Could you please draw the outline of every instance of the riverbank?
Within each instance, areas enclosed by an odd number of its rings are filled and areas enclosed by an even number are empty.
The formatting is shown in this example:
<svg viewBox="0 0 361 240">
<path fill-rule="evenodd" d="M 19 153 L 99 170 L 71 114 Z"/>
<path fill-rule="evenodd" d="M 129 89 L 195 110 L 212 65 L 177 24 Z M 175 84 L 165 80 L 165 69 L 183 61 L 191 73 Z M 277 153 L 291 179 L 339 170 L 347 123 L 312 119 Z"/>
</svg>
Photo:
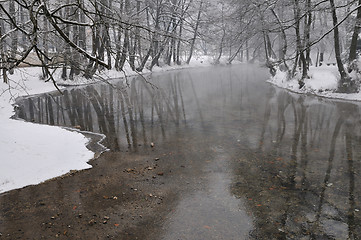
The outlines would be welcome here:
<svg viewBox="0 0 361 240">
<path fill-rule="evenodd" d="M 54 127 L 30 123 L 11 119 L 14 114 L 14 104 L 16 99 L 20 97 L 49 92 L 56 90 L 52 82 L 45 82 L 38 77 L 41 75 L 41 68 L 17 68 L 14 74 L 9 76 L 9 84 L 0 83 L 0 119 L 1 123 L 0 128 L 1 133 L 0 138 L 1 165 L 0 172 L 0 193 L 27 186 L 37 184 L 52 178 L 66 174 L 70 171 L 87 169 L 92 167 L 87 162 L 94 157 L 94 153 L 87 149 L 86 146 L 89 140 L 81 134 L 76 132 L 72 132 L 58 127 Z M 119 72 L 112 70 L 96 74 L 95 78 L 90 80 L 79 76 L 72 81 L 69 80 L 65 81 L 60 78 L 61 71 L 55 72 L 55 76 L 59 89 L 69 86 L 89 84 L 110 79 L 116 79 L 134 76 L 140 74 L 130 70 L 129 65 L 123 72 Z M 211 66 L 213 58 L 201 56 L 203 57 L 195 57 L 189 65 L 155 67 L 152 72 L 161 72 L 179 69 Z M 150 71 L 145 71 L 145 74 L 150 74 Z"/>
<path fill-rule="evenodd" d="M 304 94 L 310 94 L 327 98 L 336 99 L 357 101 L 361 101 L 361 92 L 349 94 L 341 93 L 337 93 L 339 75 L 338 70 L 336 66 L 323 66 L 321 67 L 310 67 L 309 75 L 310 79 L 305 79 L 305 86 L 301 89 L 299 89 L 298 80 L 301 76 L 297 76 L 291 80 L 287 80 L 285 72 L 278 71 L 276 75 L 268 80 L 268 82 L 277 86 L 297 93 Z"/>
<path fill-rule="evenodd" d="M 9 85 L 0 82 L 0 129 L 1 133 L 0 138 L 1 165 L 0 172 L 0 193 L 30 185 L 37 184 L 51 178 L 65 174 L 71 170 L 77 170 L 86 169 L 91 167 L 87 162 L 95 155 L 85 147 L 88 141 L 82 134 L 68 131 L 62 128 L 42 125 L 11 119 L 14 114 L 14 102 L 17 97 L 53 91 L 55 89 L 52 83 L 39 80 L 38 76 L 40 72 L 40 68 L 24 68 L 16 70 L 14 75 L 10 76 L 10 81 Z"/>
</svg>

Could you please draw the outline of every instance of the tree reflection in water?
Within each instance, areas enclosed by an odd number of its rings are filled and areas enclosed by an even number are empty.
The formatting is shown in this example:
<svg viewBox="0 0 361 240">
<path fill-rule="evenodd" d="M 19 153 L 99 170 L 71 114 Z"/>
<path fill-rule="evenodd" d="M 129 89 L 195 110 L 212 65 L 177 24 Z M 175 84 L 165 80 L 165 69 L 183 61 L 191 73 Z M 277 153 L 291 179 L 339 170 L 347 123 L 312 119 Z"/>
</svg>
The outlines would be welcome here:
<svg viewBox="0 0 361 240">
<path fill-rule="evenodd" d="M 160 143 L 165 140 L 179 137 L 180 133 L 193 134 L 189 141 L 199 141 L 206 138 L 225 149 L 232 165 L 232 183 L 230 187 L 232 194 L 247 201 L 248 213 L 254 217 L 254 228 L 250 235 L 250 239 L 264 239 L 265 235 L 273 239 L 358 239 L 361 234 L 360 222 L 361 192 L 357 187 L 360 183 L 361 136 L 360 115 L 360 104 L 318 99 L 314 97 L 292 94 L 257 81 L 252 81 L 258 71 L 244 73 L 232 70 L 227 74 L 214 70 L 207 73 L 201 71 L 200 75 L 178 72 L 153 79 L 152 83 L 160 88 L 155 88 L 139 78 L 131 79 L 129 88 L 121 83 L 92 85 L 78 89 L 69 89 L 64 91 L 64 96 L 57 94 L 48 94 L 40 98 L 27 98 L 19 102 L 21 109 L 19 117 L 34 122 L 62 126 L 72 126 L 82 130 L 102 133 L 107 136 L 103 143 L 112 151 L 136 151 L 152 142 Z M 211 151 L 211 147 L 203 151 Z"/>
<path fill-rule="evenodd" d="M 21 101 L 21 111 L 18 113 L 18 117 L 33 122 L 59 126 L 70 126 L 84 131 L 97 132 L 107 135 L 104 144 L 113 151 L 129 149 L 135 150 L 140 146 L 146 145 L 159 139 L 166 138 L 166 125 L 179 126 L 180 123 L 186 124 L 186 109 L 183 100 L 180 75 L 176 73 L 168 83 L 161 88 L 157 88 L 144 82 L 142 78 L 133 78 L 129 88 L 121 82 L 114 84 L 108 84 L 92 85 L 78 89 L 65 90 L 62 96 L 57 93 L 47 94 L 42 98 L 37 98 L 35 104 L 33 98 L 28 98 Z M 161 130 L 155 132 L 155 128 Z"/>
<path fill-rule="evenodd" d="M 292 94 L 282 91 L 270 89 L 265 107 L 259 143 L 257 150 L 242 147 L 237 153 L 238 161 L 235 165 L 235 183 L 232 189 L 234 194 L 240 197 L 247 197 L 249 205 L 256 218 L 257 227 L 252 233 L 252 238 L 259 239 L 267 235 L 279 239 L 357 239 L 361 232 L 359 212 L 361 192 L 356 187 L 360 179 L 356 173 L 360 172 L 360 163 L 353 160 L 360 159 L 360 106 L 355 104 L 338 102 L 322 103 L 313 98 Z"/>
</svg>

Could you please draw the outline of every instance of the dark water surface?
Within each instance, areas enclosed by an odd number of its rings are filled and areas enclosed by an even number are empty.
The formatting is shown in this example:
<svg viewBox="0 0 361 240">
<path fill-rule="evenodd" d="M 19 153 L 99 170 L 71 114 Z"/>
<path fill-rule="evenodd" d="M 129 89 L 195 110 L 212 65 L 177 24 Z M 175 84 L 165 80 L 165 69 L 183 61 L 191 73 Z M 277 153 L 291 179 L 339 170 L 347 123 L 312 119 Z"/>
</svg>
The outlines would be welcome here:
<svg viewBox="0 0 361 240">
<path fill-rule="evenodd" d="M 29 121 L 52 125 L 76 127 L 82 130 L 103 133 L 107 137 L 103 143 L 110 150 L 109 157 L 121 153 L 123 157 L 151 154 L 152 149 L 166 149 L 172 157 L 168 157 L 166 162 L 158 161 L 157 166 L 163 164 L 169 166 L 168 172 L 174 174 L 163 183 L 175 181 L 171 188 L 176 191 L 174 200 L 159 217 L 137 227 L 149 231 L 146 239 L 353 239 L 361 239 L 361 190 L 360 186 L 361 134 L 360 103 L 354 103 L 328 100 L 309 96 L 296 95 L 270 85 L 265 82 L 268 76 L 266 69 L 254 66 L 238 65 L 230 67 L 217 67 L 153 74 L 149 80 L 156 88 L 139 78 L 129 79 L 129 88 L 119 82 L 93 85 L 65 90 L 63 96 L 56 93 L 23 99 L 19 104 L 21 108 L 19 116 Z M 137 239 L 137 232 L 131 237 L 113 234 L 113 236 L 124 236 L 117 239 Z M 154 142 L 154 148 L 149 147 Z"/>
</svg>

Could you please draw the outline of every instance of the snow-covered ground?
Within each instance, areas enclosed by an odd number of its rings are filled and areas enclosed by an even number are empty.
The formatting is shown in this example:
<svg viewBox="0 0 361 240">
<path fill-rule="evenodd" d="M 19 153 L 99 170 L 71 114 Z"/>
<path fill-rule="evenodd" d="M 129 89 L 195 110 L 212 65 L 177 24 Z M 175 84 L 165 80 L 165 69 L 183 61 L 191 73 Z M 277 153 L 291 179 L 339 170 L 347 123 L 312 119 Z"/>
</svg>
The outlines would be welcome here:
<svg viewBox="0 0 361 240">
<path fill-rule="evenodd" d="M 353 100 L 361 101 L 361 93 L 345 94 L 336 92 L 338 85 L 339 74 L 336 66 L 324 66 L 320 67 L 311 67 L 309 73 L 309 79 L 305 79 L 305 86 L 301 89 L 299 89 L 298 80 L 300 76 L 297 76 L 291 80 L 287 80 L 285 72 L 278 71 L 276 75 L 268 80 L 269 82 L 282 88 L 290 90 L 294 92 L 306 94 L 313 94 L 319 96 L 330 98 L 338 99 Z"/>
<path fill-rule="evenodd" d="M 66 174 L 71 170 L 80 170 L 92 167 L 87 162 L 94 157 L 94 153 L 88 150 L 85 145 L 89 142 L 82 134 L 66 130 L 62 128 L 36 124 L 10 119 L 14 113 L 14 109 L 12 105 L 17 97 L 42 93 L 56 90 L 54 86 L 50 81 L 46 83 L 39 79 L 41 68 L 22 68 L 15 70 L 15 75 L 9 75 L 10 81 L 9 85 L 3 83 L 1 77 L 0 82 L 0 193 L 30 185 L 37 184 L 49 179 Z M 60 80 L 60 70 L 54 74 L 58 83 L 64 85 L 76 85 L 87 84 L 108 79 L 124 77 L 124 73 L 111 70 L 99 74 L 92 80 L 88 80 L 84 78 L 77 78 L 73 81 L 64 81 Z M 212 59 L 208 57 L 195 57 L 189 65 L 154 67 L 153 72 L 167 71 L 176 69 L 207 66 L 211 65 Z M 125 69 L 125 74 L 129 76 L 138 74 L 131 71 L 129 65 Z M 151 72 L 145 71 L 146 74 Z"/>
<path fill-rule="evenodd" d="M 59 71 L 55 74 L 58 84 L 63 86 L 76 85 L 81 85 L 114 79 L 125 78 L 133 76 L 140 74 L 132 70 L 127 61 L 122 72 L 117 71 L 114 69 L 100 72 L 100 73 L 96 72 L 93 79 L 86 79 L 82 77 L 75 77 L 73 81 L 65 80 L 60 79 L 61 71 Z M 153 73 L 163 72 L 168 71 L 193 68 L 200 67 L 205 67 L 213 65 L 214 59 L 209 56 L 194 56 L 191 61 L 189 65 L 186 64 L 182 65 L 162 65 L 159 67 L 155 65 L 151 71 L 145 68 L 142 73 L 143 76 Z M 228 58 L 223 58 L 220 62 L 226 62 Z M 240 63 L 235 61 L 232 63 Z"/>
<path fill-rule="evenodd" d="M 9 119 L 14 114 L 12 104 L 17 97 L 32 94 L 53 91 L 54 87 L 52 83 L 46 83 L 40 80 L 38 76 L 41 71 L 39 68 L 23 68 L 15 71 L 15 74 L 10 76 L 10 85 L 0 83 L 0 165 L 0 193 L 30 185 L 40 183 L 48 179 L 65 174 L 71 170 L 79 170 L 92 167 L 87 162 L 95 155 L 84 146 L 88 141 L 82 134 L 68 131 L 58 127 L 47 126 Z"/>
</svg>

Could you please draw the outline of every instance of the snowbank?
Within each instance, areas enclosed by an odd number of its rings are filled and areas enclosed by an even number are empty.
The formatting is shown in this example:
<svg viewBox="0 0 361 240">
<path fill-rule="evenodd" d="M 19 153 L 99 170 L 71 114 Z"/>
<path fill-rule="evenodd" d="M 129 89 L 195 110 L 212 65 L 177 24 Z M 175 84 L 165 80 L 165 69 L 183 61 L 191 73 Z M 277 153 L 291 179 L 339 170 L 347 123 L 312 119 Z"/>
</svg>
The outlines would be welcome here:
<svg viewBox="0 0 361 240">
<path fill-rule="evenodd" d="M 60 76 L 61 76 L 61 71 L 57 71 L 55 74 L 55 78 L 57 79 L 57 84 L 63 86 L 76 86 L 89 84 L 104 81 L 121 78 L 126 79 L 133 76 L 139 75 L 139 73 L 132 70 L 128 62 L 126 62 L 121 72 L 114 69 L 100 72 L 96 72 L 93 79 L 86 79 L 83 77 L 79 77 L 75 76 L 73 81 L 67 80 L 62 80 Z M 175 70 L 204 67 L 210 67 L 214 62 L 214 58 L 210 56 L 204 56 L 194 56 L 189 64 L 175 65 L 176 64 L 170 65 L 166 65 L 161 62 L 159 67 L 155 65 L 151 71 L 146 68 L 145 67 L 141 74 L 144 76 L 154 73 L 170 71 Z M 224 57 L 221 61 L 221 63 L 225 64 L 228 58 Z M 236 61 L 236 60 L 232 63 L 236 64 L 241 62 Z"/>
<path fill-rule="evenodd" d="M 17 97 L 29 94 L 36 94 L 55 90 L 53 84 L 38 80 L 41 70 L 38 68 L 26 68 L 16 70 L 14 75 L 10 75 L 10 87 L 2 82 L 0 84 L 0 155 L 0 193 L 30 185 L 40 183 L 48 179 L 65 174 L 71 170 L 77 170 L 86 169 L 91 167 L 87 162 L 95 155 L 84 146 L 88 141 L 83 135 L 75 132 L 71 132 L 61 128 L 35 124 L 9 119 L 14 113 L 12 104 Z"/>
<path fill-rule="evenodd" d="M 301 89 L 299 89 L 298 80 L 300 77 L 299 75 L 292 79 L 287 81 L 286 72 L 277 71 L 276 75 L 267 81 L 282 88 L 284 88 L 297 93 L 308 94 L 313 94 L 319 96 L 336 99 L 353 100 L 361 101 L 361 93 L 346 94 L 340 93 L 336 93 L 338 85 L 339 74 L 336 66 L 324 66 L 320 67 L 311 67 L 309 73 L 310 78 L 305 80 L 305 86 Z"/>
</svg>

